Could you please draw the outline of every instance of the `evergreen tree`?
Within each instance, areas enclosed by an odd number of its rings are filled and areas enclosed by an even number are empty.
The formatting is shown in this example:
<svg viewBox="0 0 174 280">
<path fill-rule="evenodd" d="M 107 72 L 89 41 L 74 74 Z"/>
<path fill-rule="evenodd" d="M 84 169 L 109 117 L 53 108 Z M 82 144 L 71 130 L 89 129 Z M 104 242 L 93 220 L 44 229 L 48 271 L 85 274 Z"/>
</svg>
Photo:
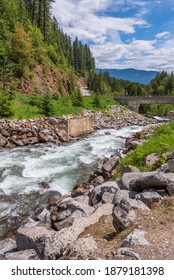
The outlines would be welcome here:
<svg viewBox="0 0 174 280">
<path fill-rule="evenodd" d="M 47 89 L 43 98 L 43 100 L 41 106 L 42 113 L 47 117 L 49 117 L 53 115 L 54 114 L 54 110 L 52 102 L 51 93 L 50 95 L 50 91 L 51 90 Z"/>
<path fill-rule="evenodd" d="M 11 109 L 11 104 L 7 96 L 8 95 L 3 94 L 5 93 L 0 92 L 0 117 L 3 118 L 9 117 L 13 115 L 12 108 Z"/>
<path fill-rule="evenodd" d="M 72 96 L 72 102 L 73 106 L 82 107 L 83 105 L 83 99 L 82 94 L 79 88 L 77 88 L 75 92 Z"/>
<path fill-rule="evenodd" d="M 100 97 L 98 93 L 95 93 L 93 97 L 93 102 L 92 103 L 95 107 L 99 108 L 101 106 Z"/>
</svg>

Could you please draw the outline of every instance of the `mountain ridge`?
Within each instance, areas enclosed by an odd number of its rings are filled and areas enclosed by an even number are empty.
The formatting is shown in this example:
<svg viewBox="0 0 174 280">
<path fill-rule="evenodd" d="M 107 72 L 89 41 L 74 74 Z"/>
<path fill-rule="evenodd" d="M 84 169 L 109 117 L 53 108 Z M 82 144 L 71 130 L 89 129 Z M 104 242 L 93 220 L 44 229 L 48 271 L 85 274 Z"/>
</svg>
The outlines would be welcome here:
<svg viewBox="0 0 174 280">
<path fill-rule="evenodd" d="M 127 80 L 133 82 L 144 84 L 148 84 L 159 72 L 158 71 L 148 70 L 140 70 L 132 68 L 118 69 L 108 69 L 110 68 L 102 69 L 96 68 L 96 71 L 99 72 L 101 71 L 104 72 L 108 71 L 110 76 L 114 77 L 115 78 L 123 80 Z"/>
</svg>

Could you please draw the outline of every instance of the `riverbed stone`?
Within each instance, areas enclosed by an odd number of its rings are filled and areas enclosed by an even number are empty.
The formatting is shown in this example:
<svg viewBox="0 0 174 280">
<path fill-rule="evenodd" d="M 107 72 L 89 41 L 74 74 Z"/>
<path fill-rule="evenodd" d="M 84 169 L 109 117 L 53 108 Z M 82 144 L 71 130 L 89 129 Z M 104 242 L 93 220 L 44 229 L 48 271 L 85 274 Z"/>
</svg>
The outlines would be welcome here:
<svg viewBox="0 0 174 280">
<path fill-rule="evenodd" d="M 125 173 L 136 172 L 140 172 L 139 168 L 136 167 L 131 165 L 125 165 L 122 169 L 122 174 Z"/>
<path fill-rule="evenodd" d="M 166 188 L 170 196 L 174 195 L 174 183 L 169 183 L 171 184 L 168 184 L 167 188 Z"/>
<path fill-rule="evenodd" d="M 61 130 L 57 132 L 58 138 L 59 136 L 60 141 L 64 142 L 68 142 L 70 138 L 69 137 L 68 133 L 64 130 Z"/>
<path fill-rule="evenodd" d="M 161 201 L 162 199 L 162 198 L 156 191 L 150 190 L 144 190 L 143 192 L 136 195 L 135 197 L 137 200 L 141 200 L 144 204 L 151 208 L 151 206 L 154 205 L 152 204 L 156 202 L 157 203 Z"/>
<path fill-rule="evenodd" d="M 102 185 L 100 184 L 104 183 L 104 179 L 103 176 L 98 176 L 92 180 L 91 183 L 93 186 Z"/>
<path fill-rule="evenodd" d="M 129 248 L 127 247 L 121 247 L 123 248 L 119 248 L 117 252 L 119 257 L 124 256 L 134 257 L 133 258 L 133 259 L 138 260 L 140 260 L 140 258 L 139 254 L 138 254 Z"/>
<path fill-rule="evenodd" d="M 83 237 L 78 239 L 70 246 L 68 256 L 67 255 L 66 259 L 70 259 L 70 260 L 74 259 L 75 260 L 80 259 L 82 260 L 92 258 L 93 260 L 93 254 L 96 253 L 97 249 L 98 249 L 97 244 L 94 239 L 93 236 L 89 235 L 87 235 Z"/>
<path fill-rule="evenodd" d="M 121 157 L 115 156 L 113 156 L 102 165 L 102 169 L 106 172 L 110 172 L 118 165 L 120 158 Z"/>
<path fill-rule="evenodd" d="M 116 192 L 119 188 L 116 182 L 114 181 L 107 181 L 102 184 L 95 187 L 92 191 L 90 195 L 90 197 L 92 205 L 95 205 L 99 203 L 112 203 L 113 201 L 114 196 Z"/>
<path fill-rule="evenodd" d="M 168 162 L 168 164 L 169 172 L 174 173 L 174 159 L 170 159 Z"/>
<path fill-rule="evenodd" d="M 4 255 L 4 254 L 16 251 L 17 249 L 16 241 L 13 240 L 9 238 L 7 238 L 5 239 L 0 241 L 0 255 Z"/>
<path fill-rule="evenodd" d="M 39 257 L 35 250 L 31 249 L 27 249 L 29 250 L 26 250 L 15 252 L 5 254 L 5 259 L 8 260 L 38 260 L 39 258 Z"/>
<path fill-rule="evenodd" d="M 170 183 L 174 183 L 174 173 L 166 173 L 155 171 L 151 171 L 153 172 L 149 172 L 129 173 L 125 173 L 123 174 L 121 180 L 123 190 L 124 189 L 128 189 L 136 191 L 140 191 L 139 192 L 145 189 L 149 189 L 153 188 L 162 189 L 166 188 Z"/>
<path fill-rule="evenodd" d="M 146 232 L 142 230 L 136 229 L 128 235 L 123 241 L 121 245 L 123 247 L 127 247 L 132 245 L 136 245 L 147 246 L 151 244 L 146 240 L 144 236 Z"/>
<path fill-rule="evenodd" d="M 136 214 L 134 210 L 126 211 L 117 206 L 116 205 L 113 209 L 112 215 L 113 217 L 113 225 L 117 232 L 118 231 L 122 231 L 124 230 L 135 222 L 136 218 Z"/>
<path fill-rule="evenodd" d="M 149 166 L 155 165 L 158 161 L 159 159 L 159 154 L 155 153 L 152 153 L 148 155 L 145 160 L 146 165 Z"/>
</svg>

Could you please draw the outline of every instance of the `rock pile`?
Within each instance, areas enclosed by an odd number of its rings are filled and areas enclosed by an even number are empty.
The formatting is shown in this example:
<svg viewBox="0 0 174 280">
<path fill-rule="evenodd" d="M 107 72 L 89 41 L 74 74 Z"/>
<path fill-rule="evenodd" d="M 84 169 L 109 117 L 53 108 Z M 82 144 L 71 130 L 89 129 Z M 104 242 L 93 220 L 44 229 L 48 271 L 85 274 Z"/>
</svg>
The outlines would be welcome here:
<svg viewBox="0 0 174 280">
<path fill-rule="evenodd" d="M 86 110 L 83 114 L 66 116 L 53 118 L 51 117 L 44 117 L 36 119 L 22 120 L 16 120 L 0 119 L 0 148 L 13 148 L 17 146 L 32 145 L 32 144 L 52 142 L 52 143 L 59 144 L 62 142 L 67 142 L 70 138 L 67 132 L 67 120 L 73 118 L 78 118 L 90 116 L 92 119 L 92 125 L 94 129 L 109 128 L 114 128 L 116 129 L 131 125 L 137 125 L 144 126 L 148 124 L 153 124 L 157 121 L 151 118 L 147 118 L 141 115 L 137 114 L 132 111 L 128 110 L 121 106 L 111 106 L 110 108 L 104 111 L 95 112 Z"/>
</svg>

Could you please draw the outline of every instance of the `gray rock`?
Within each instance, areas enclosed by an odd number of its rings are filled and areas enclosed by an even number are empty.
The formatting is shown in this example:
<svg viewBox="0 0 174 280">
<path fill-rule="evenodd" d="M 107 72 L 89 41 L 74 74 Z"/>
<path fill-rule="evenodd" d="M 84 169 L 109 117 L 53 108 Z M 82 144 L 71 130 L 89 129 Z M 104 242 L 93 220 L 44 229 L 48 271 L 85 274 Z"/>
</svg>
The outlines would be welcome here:
<svg viewBox="0 0 174 280">
<path fill-rule="evenodd" d="M 10 253 L 5 254 L 5 259 L 8 260 L 38 260 L 39 258 L 35 250 L 31 249 L 27 250 L 21 251 Z"/>
<path fill-rule="evenodd" d="M 151 207 L 153 203 L 158 202 L 159 202 L 163 199 L 162 198 L 156 191 L 147 190 L 149 191 L 143 191 L 143 192 L 136 195 L 136 199 L 139 200 L 140 200 L 149 207 Z"/>
<path fill-rule="evenodd" d="M 122 173 L 138 172 L 140 172 L 139 168 L 136 167 L 131 165 L 125 165 L 122 169 Z"/>
<path fill-rule="evenodd" d="M 95 212 L 93 212 L 90 216 L 84 217 L 78 218 L 80 219 L 75 219 L 71 227 L 62 229 L 53 236 L 47 240 L 47 241 L 44 248 L 44 258 L 47 259 L 54 259 L 60 257 L 66 249 L 68 244 L 70 244 L 75 241 L 82 232 L 84 232 L 85 228 L 86 228 L 97 222 L 102 216 L 106 215 L 110 215 L 112 212 L 113 205 L 111 204 L 103 204 L 101 207 L 97 208 Z"/>
<path fill-rule="evenodd" d="M 142 145 L 144 141 L 140 140 L 128 140 L 127 142 L 126 140 L 125 147 L 125 148 L 134 149 L 136 149 L 138 145 Z"/>
<path fill-rule="evenodd" d="M 159 159 L 159 155 L 155 153 L 151 153 L 153 154 L 149 154 L 146 158 L 145 161 L 146 165 L 151 166 L 156 164 Z"/>
<path fill-rule="evenodd" d="M 130 249 L 130 248 L 125 247 L 123 248 L 119 248 L 117 252 L 119 257 L 123 256 L 123 255 L 132 257 L 137 260 L 141 260 L 140 259 L 139 255 Z"/>
<path fill-rule="evenodd" d="M 121 180 L 121 184 L 120 188 L 127 190 L 130 190 L 130 185 L 132 182 L 136 182 L 139 177 L 139 171 L 138 173 L 134 172 L 130 172 L 128 173 L 124 173 L 122 176 Z"/>
<path fill-rule="evenodd" d="M 110 172 L 118 165 L 120 158 L 118 156 L 114 156 L 112 157 L 108 160 L 102 165 L 102 169 L 106 172 Z"/>
<path fill-rule="evenodd" d="M 68 134 L 65 130 L 61 130 L 57 132 L 57 134 L 59 137 L 60 141 L 65 142 L 69 141 L 70 139 Z"/>
<path fill-rule="evenodd" d="M 167 188 L 166 188 L 170 196 L 174 195 L 174 183 L 169 183 L 171 184 L 168 184 Z"/>
<path fill-rule="evenodd" d="M 91 235 L 87 235 L 82 238 L 77 239 L 70 248 L 69 250 L 68 259 L 76 259 L 76 260 L 80 258 L 81 259 L 88 259 L 92 257 L 95 252 L 96 252 L 98 248 L 96 243 L 94 239 Z"/>
<path fill-rule="evenodd" d="M 148 212 L 149 208 L 141 201 L 138 201 L 134 199 L 128 198 L 125 197 L 124 199 L 123 197 L 119 203 L 116 203 L 116 207 L 117 206 L 124 210 L 128 212 L 130 210 L 134 209 L 138 209 L 147 210 Z"/>
<path fill-rule="evenodd" d="M 74 219 L 78 219 L 77 218 L 86 216 L 92 214 L 94 211 L 96 209 L 90 206 L 85 203 L 74 200 L 76 199 L 70 198 L 64 198 L 60 203 L 56 208 L 57 209 L 53 209 L 51 213 L 51 219 L 54 229 L 59 230 L 64 227 L 68 227 L 73 224 Z"/>
<path fill-rule="evenodd" d="M 149 243 L 145 238 L 144 236 L 146 232 L 141 230 L 136 229 L 126 237 L 123 241 L 121 246 L 124 247 L 125 247 L 133 245 L 140 245 L 145 246 L 149 245 Z"/>
<path fill-rule="evenodd" d="M 51 237 L 55 235 L 55 231 L 50 229 L 33 224 L 29 222 L 22 226 L 17 230 L 16 237 L 16 241 L 18 250 L 34 249 L 38 254 L 41 258 L 44 258 L 44 251 L 46 240 L 51 238 Z"/>
<path fill-rule="evenodd" d="M 91 184 L 95 186 L 100 185 L 103 183 L 104 183 L 104 178 L 102 176 L 98 176 L 93 180 L 92 179 Z"/>
<path fill-rule="evenodd" d="M 135 197 L 135 196 L 139 193 L 134 191 L 122 190 L 118 189 L 116 192 L 115 196 L 114 197 L 113 204 L 116 205 L 114 204 L 119 204 L 122 199 L 125 198 L 125 199 L 129 198 L 134 199 Z"/>
<path fill-rule="evenodd" d="M 5 239 L 0 241 L 0 254 L 3 255 L 7 253 L 16 251 L 17 250 L 17 246 L 15 241 L 9 238 Z"/>
<path fill-rule="evenodd" d="M 114 181 L 109 181 L 95 187 L 92 191 L 90 195 L 91 201 L 93 206 L 94 205 L 95 205 L 99 203 L 99 202 L 104 203 L 111 203 L 113 202 L 113 198 L 116 192 L 119 188 L 116 182 Z"/>
<path fill-rule="evenodd" d="M 71 213 L 75 211 L 75 210 L 79 210 L 83 211 L 86 215 L 91 215 L 94 210 L 94 208 L 84 203 L 79 202 L 72 198 L 66 198 L 61 201 L 61 203 L 57 206 L 57 210 L 61 215 L 61 211 L 62 212 L 67 210 L 71 212 Z"/>
<path fill-rule="evenodd" d="M 133 224 L 134 221 L 135 223 L 136 216 L 135 211 L 131 210 L 127 212 L 119 207 L 117 207 L 117 206 L 113 208 L 112 217 L 113 215 L 113 225 L 116 230 L 116 231 L 120 231 L 124 230 L 129 226 Z"/>
<path fill-rule="evenodd" d="M 174 173 L 166 173 L 154 171 L 153 172 L 149 172 L 129 173 L 124 173 L 121 180 L 123 190 L 124 189 L 128 189 L 136 191 L 141 191 L 145 189 L 154 188 L 163 189 L 167 187 L 169 183 L 174 183 Z"/>
<path fill-rule="evenodd" d="M 68 216 L 64 219 L 60 220 L 56 222 L 53 222 L 52 224 L 55 230 L 56 229 L 58 231 L 59 231 L 63 228 L 67 228 L 71 226 L 72 225 L 74 220 L 77 219 L 81 218 L 79 217 L 83 217 L 87 216 L 83 211 L 79 210 L 76 210 L 73 212 Z"/>
<path fill-rule="evenodd" d="M 40 223 L 49 224 L 51 223 L 50 217 L 50 213 L 46 208 L 44 209 L 43 210 L 37 217 L 37 221 L 38 219 Z"/>
<path fill-rule="evenodd" d="M 169 172 L 174 173 L 174 159 L 170 159 L 168 162 L 168 164 Z"/>
</svg>

